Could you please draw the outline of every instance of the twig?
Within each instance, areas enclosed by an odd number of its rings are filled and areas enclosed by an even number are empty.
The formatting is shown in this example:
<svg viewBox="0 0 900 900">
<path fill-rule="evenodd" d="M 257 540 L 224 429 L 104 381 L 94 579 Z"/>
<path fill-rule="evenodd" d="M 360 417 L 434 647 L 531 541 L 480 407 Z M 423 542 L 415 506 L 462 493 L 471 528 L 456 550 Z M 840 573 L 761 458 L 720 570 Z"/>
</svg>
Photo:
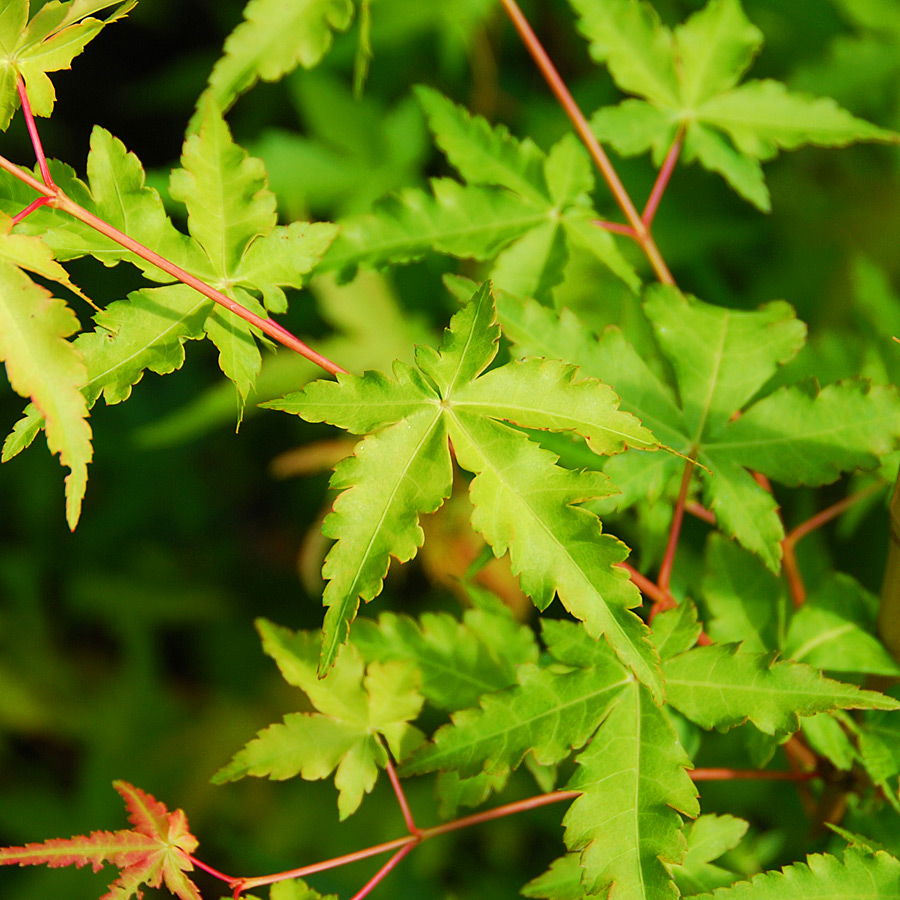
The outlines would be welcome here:
<svg viewBox="0 0 900 900">
<path fill-rule="evenodd" d="M 391 858 L 366 884 L 358 893 L 353 896 L 352 900 L 363 900 L 406 855 L 414 849 L 415 843 L 411 843 L 396 852 Z"/>
</svg>

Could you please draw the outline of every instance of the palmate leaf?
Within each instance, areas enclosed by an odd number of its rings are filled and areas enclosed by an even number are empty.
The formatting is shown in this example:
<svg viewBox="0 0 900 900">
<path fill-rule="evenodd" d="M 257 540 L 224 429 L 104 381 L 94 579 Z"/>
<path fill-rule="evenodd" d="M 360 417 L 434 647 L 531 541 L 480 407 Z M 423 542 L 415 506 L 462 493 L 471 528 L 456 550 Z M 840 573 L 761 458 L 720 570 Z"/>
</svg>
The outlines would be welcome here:
<svg viewBox="0 0 900 900">
<path fill-rule="evenodd" d="M 775 371 L 797 353 L 805 341 L 805 328 L 787 304 L 777 301 L 750 313 L 711 306 L 669 287 L 653 286 L 647 290 L 644 309 L 666 363 L 674 370 L 675 385 L 664 382 L 615 329 L 610 329 L 598 340 L 569 313 L 559 315 L 531 301 L 502 294 L 498 304 L 504 328 L 522 355 L 557 355 L 610 383 L 622 399 L 622 406 L 641 418 L 663 443 L 701 463 L 696 473 L 706 506 L 715 512 L 718 528 L 761 557 L 774 572 L 779 568 L 784 531 L 773 497 L 754 480 L 748 468 L 787 485 L 819 485 L 837 479 L 842 472 L 876 468 L 881 458 L 900 442 L 900 397 L 894 387 L 873 386 L 865 379 L 853 379 L 819 388 L 810 383 L 791 384 L 755 400 Z M 621 506 L 657 497 L 680 476 L 683 465 L 676 457 L 656 457 L 651 461 L 634 454 L 611 460 L 604 468 L 623 492 Z"/>
<path fill-rule="evenodd" d="M 382 429 L 361 442 L 354 455 L 337 467 L 332 485 L 343 490 L 324 526 L 326 535 L 337 538 L 324 566 L 326 615 L 321 666 L 326 671 L 345 639 L 360 598 L 368 601 L 379 592 L 392 555 L 404 562 L 415 554 L 423 539 L 417 516 L 435 510 L 450 493 L 451 475 L 448 438 L 461 465 L 476 475 L 471 487 L 473 523 L 499 555 L 510 551 L 514 573 L 539 608 L 544 609 L 557 593 L 566 608 L 585 623 L 593 638 L 605 634 L 620 658 L 661 696 L 657 659 L 643 623 L 630 611 L 641 599 L 623 570 L 613 567 L 628 554 L 623 544 L 602 534 L 597 517 L 575 504 L 613 491 L 602 473 L 569 471 L 556 466 L 556 458 L 500 419 L 528 428 L 582 433 L 596 452 L 615 453 L 628 445 L 653 449 L 657 442 L 632 416 L 619 412 L 617 397 L 597 380 L 577 381 L 575 369 L 551 360 L 530 360 L 482 374 L 496 354 L 499 334 L 491 292 L 485 284 L 452 320 L 441 349 L 419 348 L 416 369 L 395 364 L 395 381 L 373 372 L 361 377 L 339 375 L 338 382 L 319 382 L 268 406 L 297 414 L 310 421 L 325 421 L 356 433 Z"/>
<path fill-rule="evenodd" d="M 518 766 L 529 751 L 542 766 L 555 764 L 586 743 L 604 719 L 624 688 L 634 681 L 606 646 L 589 638 L 582 628 L 570 622 L 555 622 L 544 632 L 551 654 L 565 664 L 538 665 L 526 663 L 519 666 L 516 686 L 481 696 L 480 707 L 453 713 L 451 724 L 439 728 L 432 742 L 420 748 L 402 768 L 401 774 L 419 774 L 432 771 L 455 772 L 463 778 L 484 773 L 490 776 L 502 776 Z"/>
<path fill-rule="evenodd" d="M 446 179 L 433 179 L 430 192 L 411 188 L 379 204 L 371 214 L 351 217 L 341 222 L 342 232 L 322 264 L 349 276 L 358 265 L 381 266 L 411 262 L 433 250 L 460 258 L 487 260 L 498 256 L 489 275 L 496 287 L 544 299 L 561 279 L 573 245 L 589 251 L 634 290 L 640 284 L 634 271 L 618 251 L 610 234 L 590 224 L 597 217 L 589 198 L 595 182 L 584 150 L 572 136 L 566 136 L 546 154 L 529 140 L 518 141 L 502 126 L 492 126 L 430 88 L 418 87 L 416 92 L 436 141 L 468 184 Z"/>
<path fill-rule="evenodd" d="M 335 235 L 335 227 L 325 223 L 276 225 L 275 198 L 267 189 L 263 165 L 234 144 L 224 120 L 211 104 L 206 105 L 201 131 L 185 141 L 183 167 L 172 173 L 172 194 L 186 204 L 191 237 L 178 231 L 166 214 L 159 194 L 146 186 L 141 162 L 105 129 L 94 128 L 87 167 L 89 186 L 78 180 L 69 169 L 59 170 L 57 181 L 66 193 L 95 214 L 260 315 L 286 310 L 285 287 L 300 287 Z M 244 399 L 255 381 L 261 360 L 255 329 L 195 291 L 179 283 L 139 290 L 95 315 L 96 330 L 79 335 L 73 343 L 82 356 L 88 374 L 79 384 L 89 407 L 102 395 L 108 404 L 126 400 L 146 370 L 166 375 L 183 365 L 185 341 L 209 336 L 220 350 L 220 365 Z M 170 282 L 172 277 L 76 220 L 41 209 L 27 221 L 26 228 L 41 231 L 60 260 L 91 254 L 109 266 L 125 260 L 140 266 L 149 279 Z M 40 410 L 31 406 L 3 445 L 4 461 L 27 447 L 44 423 Z M 11 211 L 22 206 L 14 179 L 2 182 L 9 197 L 0 202 Z"/>
<path fill-rule="evenodd" d="M 718 644 L 689 650 L 663 663 L 668 700 L 677 710 L 702 727 L 724 730 L 749 721 L 766 734 L 782 737 L 795 732 L 799 725 L 798 717 L 835 709 L 865 709 L 888 710 L 900 709 L 900 703 L 889 696 L 823 677 L 820 671 L 802 663 L 775 660 L 774 654 L 751 653 L 742 650 L 739 644 Z"/>
<path fill-rule="evenodd" d="M 766 872 L 708 894 L 695 895 L 698 900 L 802 900 L 831 900 L 838 897 L 851 897 L 855 900 L 893 900 L 900 897 L 900 861 L 883 851 L 869 852 L 852 846 L 839 858 L 826 854 L 807 855 L 806 862 L 788 866 L 779 871 Z"/>
<path fill-rule="evenodd" d="M 259 80 L 270 82 L 279 80 L 299 65 L 308 68 L 313 68 L 330 49 L 334 31 L 344 31 L 352 21 L 354 8 L 352 0 L 291 0 L 290 4 L 282 0 L 250 0 L 243 10 L 244 19 L 225 40 L 223 56 L 218 60 L 210 75 L 208 89 L 200 100 L 212 99 L 219 108 L 226 111 L 239 95 L 247 91 Z"/>
<path fill-rule="evenodd" d="M 739 83 L 762 45 L 763 35 L 746 17 L 738 0 L 713 0 L 672 31 L 662 25 L 652 5 L 644 0 L 569 0 L 579 16 L 579 28 L 589 41 L 592 57 L 606 65 L 619 88 L 642 99 L 627 99 L 617 106 L 599 109 L 591 123 L 596 134 L 627 157 L 651 150 L 658 164 L 680 128 L 684 129 L 684 160 L 699 160 L 704 167 L 722 175 L 737 192 L 766 212 L 772 206 L 760 163 L 774 157 L 780 149 L 794 149 L 802 145 L 843 146 L 860 140 L 897 141 L 899 136 L 852 116 L 831 100 L 791 92 L 782 84 L 768 79 Z"/>
<path fill-rule="evenodd" d="M 588 748 L 577 757 L 579 768 L 567 787 L 582 792 L 564 816 L 566 846 L 581 853 L 582 881 L 586 893 L 616 900 L 650 900 L 679 897 L 666 864 L 681 863 L 688 848 L 682 830 L 682 816 L 696 817 L 699 813 L 696 790 L 686 771 L 691 764 L 664 712 L 658 708 L 646 690 L 636 682 L 621 691 L 606 720 Z"/>
<path fill-rule="evenodd" d="M 405 758 L 424 738 L 409 722 L 417 716 L 424 700 L 419 691 L 419 672 L 410 661 L 372 662 L 366 667 L 358 650 L 351 644 L 346 647 L 335 665 L 324 678 L 318 678 L 319 635 L 289 630 L 260 619 L 257 623 L 265 652 L 275 660 L 285 680 L 305 693 L 317 712 L 288 714 L 282 723 L 269 726 L 248 743 L 212 780 L 217 784 L 251 775 L 282 780 L 298 775 L 308 780 L 323 779 L 335 771 L 335 784 L 339 791 L 338 806 L 341 820 L 352 814 L 375 784 L 379 767 L 383 767 L 388 760 L 386 745 L 397 760 Z"/>
<path fill-rule="evenodd" d="M 166 807 L 150 795 L 124 781 L 115 781 L 114 786 L 124 800 L 133 829 L 113 832 L 94 832 L 89 835 L 29 844 L 22 847 L 0 848 L 0 865 L 46 865 L 50 867 L 91 865 L 96 872 L 107 862 L 120 869 L 120 874 L 100 900 L 125 900 L 142 896 L 141 888 L 146 885 L 155 889 L 163 885 L 181 900 L 202 900 L 200 893 L 186 873 L 194 869 L 190 856 L 199 844 L 190 831 L 185 814 L 180 809 L 170 813 Z"/>
<path fill-rule="evenodd" d="M 20 76 L 24 79 L 29 102 L 34 114 L 44 116 L 51 114 L 56 97 L 55 91 L 47 73 L 69 68 L 72 60 L 105 26 L 126 15 L 136 4 L 137 0 L 78 0 L 51 0 L 43 5 L 32 19 L 28 21 L 30 0 L 6 0 L 0 13 L 0 131 L 8 127 L 18 102 L 17 81 Z M 114 6 L 118 7 L 104 19 L 96 18 L 93 14 Z"/>
</svg>

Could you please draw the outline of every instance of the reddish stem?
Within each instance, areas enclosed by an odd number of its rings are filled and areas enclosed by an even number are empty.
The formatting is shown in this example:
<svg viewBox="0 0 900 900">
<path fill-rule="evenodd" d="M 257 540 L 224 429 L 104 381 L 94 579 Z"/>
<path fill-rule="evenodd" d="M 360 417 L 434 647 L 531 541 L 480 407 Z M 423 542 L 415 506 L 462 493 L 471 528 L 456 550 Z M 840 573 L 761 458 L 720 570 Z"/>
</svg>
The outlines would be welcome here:
<svg viewBox="0 0 900 900">
<path fill-rule="evenodd" d="M 11 221 L 11 226 L 14 226 L 26 218 L 26 217 L 39 208 L 50 203 L 50 198 L 46 197 L 40 197 L 34 201 L 13 217 Z"/>
<path fill-rule="evenodd" d="M 716 525 L 716 519 L 715 514 L 698 503 L 694 502 L 688 502 L 685 506 L 685 511 L 690 514 L 714 526 Z"/>
<path fill-rule="evenodd" d="M 415 843 L 411 843 L 396 852 L 391 858 L 376 874 L 351 900 L 363 900 L 406 855 L 414 849 Z"/>
<path fill-rule="evenodd" d="M 756 770 L 742 770 L 727 768 L 697 768 L 688 773 L 693 781 L 720 780 L 778 780 L 803 782 L 820 776 L 815 772 L 774 771 Z"/>
<path fill-rule="evenodd" d="M 385 767 L 399 804 L 408 830 L 413 835 L 419 835 L 420 832 L 416 825 L 410 809 L 403 789 L 391 760 L 388 755 Z"/>
<path fill-rule="evenodd" d="M 48 169 L 47 162 L 31 108 L 23 78 L 20 76 L 17 80 L 17 86 L 22 108 L 26 121 L 27 128 L 35 151 L 37 161 L 45 184 L 52 187 L 54 183 Z"/>
<path fill-rule="evenodd" d="M 636 240 L 637 238 L 635 231 L 631 226 L 603 220 L 594 220 L 593 223 L 595 226 L 608 231 L 624 235 Z"/>
<path fill-rule="evenodd" d="M 668 608 L 674 605 L 674 600 L 668 592 L 663 590 L 648 578 L 630 565 L 626 563 L 617 564 L 629 573 L 629 577 L 640 590 L 654 601 L 654 605 L 663 608 Z"/>
<path fill-rule="evenodd" d="M 694 461 L 688 458 L 683 474 L 679 494 L 674 511 L 667 547 L 660 569 L 657 583 L 660 589 L 667 593 L 681 529 L 690 484 L 694 468 Z"/>
<path fill-rule="evenodd" d="M 0 166 L 42 194 L 47 198 L 47 204 L 68 213 L 152 264 L 255 326 L 278 342 L 315 363 L 332 374 L 347 373 L 345 369 L 311 348 L 273 320 L 262 318 L 147 247 L 136 241 L 68 198 L 58 187 L 45 185 L 0 155 Z"/>
<path fill-rule="evenodd" d="M 799 540 L 842 514 L 854 505 L 882 488 L 883 484 L 875 483 L 835 503 L 811 517 L 788 533 L 782 542 L 785 576 L 795 609 L 802 605 L 806 596 L 805 587 L 796 557 L 796 545 Z"/>
<path fill-rule="evenodd" d="M 680 125 L 678 131 L 659 172 L 651 194 L 641 216 L 643 222 L 649 229 L 655 215 L 664 192 L 670 179 L 683 145 L 684 127 Z"/>
<path fill-rule="evenodd" d="M 641 218 L 611 163 L 591 129 L 587 121 L 527 20 L 514 0 L 502 0 L 503 5 L 514 26 L 552 91 L 557 98 L 601 173 L 634 232 L 634 237 L 645 254 L 660 282 L 675 285 L 674 279 L 664 261 L 647 227 Z"/>
</svg>

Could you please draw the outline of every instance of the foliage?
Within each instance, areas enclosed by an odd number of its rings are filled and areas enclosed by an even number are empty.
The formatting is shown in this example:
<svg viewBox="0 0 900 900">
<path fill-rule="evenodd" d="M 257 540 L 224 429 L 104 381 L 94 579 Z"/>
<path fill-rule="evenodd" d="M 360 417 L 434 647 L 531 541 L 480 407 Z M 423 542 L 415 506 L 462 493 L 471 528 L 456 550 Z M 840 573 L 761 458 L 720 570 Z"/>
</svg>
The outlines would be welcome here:
<svg viewBox="0 0 900 900">
<path fill-rule="evenodd" d="M 118 59 L 177 24 L 177 3 L 16 0 L 0 9 L 0 354 L 8 377 L 4 545 L 0 552 L 0 843 L 0 865 L 119 867 L 103 898 L 127 900 L 150 888 L 193 900 L 216 878 L 232 896 L 301 900 L 392 890 L 398 895 L 510 896 L 552 899 L 900 897 L 900 729 L 897 725 L 899 499 L 884 513 L 900 455 L 895 242 L 900 106 L 894 84 L 900 36 L 892 3 L 810 0 L 777 8 L 754 0 L 570 0 L 570 5 L 479 0 L 450 5 L 387 0 L 221 3 L 215 50 L 186 46 L 150 77 L 134 62 L 123 106 L 138 119 L 172 96 L 159 136 L 184 135 L 178 151 L 98 124 L 113 79 L 91 88 L 85 172 L 44 155 L 34 115 L 54 145 L 71 104 L 62 72 L 112 22 Z M 129 782 L 183 796 L 208 852 L 258 876 L 228 876 L 200 858 L 186 819 Z M 67 472 L 63 534 L 49 467 L 29 447 L 40 432 Z M 89 831 L 106 810 L 102 784 L 115 780 L 133 828 Z M 25 900 L 59 890 L 56 875 L 2 873 Z M 361 889 L 344 864 L 389 854 Z M 277 453 L 272 472 L 309 476 L 271 487 L 256 474 Z M 280 680 L 246 637 L 252 617 Z M 474 860 L 461 832 L 478 825 L 486 835 Z M 70 833 L 85 821 L 84 836 L 33 842 L 38 833 Z M 531 76 L 533 57 L 557 98 Z"/>
</svg>

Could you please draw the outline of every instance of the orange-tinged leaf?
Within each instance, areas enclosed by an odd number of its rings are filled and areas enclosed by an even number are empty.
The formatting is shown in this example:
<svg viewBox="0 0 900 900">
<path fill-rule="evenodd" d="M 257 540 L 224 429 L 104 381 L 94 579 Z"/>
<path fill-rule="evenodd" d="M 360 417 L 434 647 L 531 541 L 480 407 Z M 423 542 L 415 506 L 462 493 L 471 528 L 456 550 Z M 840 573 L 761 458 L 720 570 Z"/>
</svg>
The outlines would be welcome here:
<svg viewBox="0 0 900 900">
<path fill-rule="evenodd" d="M 42 843 L 32 843 L 19 847 L 0 848 L 0 865 L 46 865 L 53 867 L 72 865 L 79 867 L 90 864 L 96 872 L 107 862 L 120 868 L 120 874 L 100 900 L 128 900 L 142 897 L 141 886 L 160 887 L 164 882 L 167 889 L 181 900 L 202 900 L 197 888 L 185 873 L 194 869 L 190 855 L 197 846 L 197 839 L 191 834 L 185 814 L 180 809 L 170 813 L 163 804 L 150 795 L 122 780 L 113 784 L 123 798 L 134 830 L 124 829 L 115 832 L 99 831 L 66 839 L 54 838 Z"/>
</svg>

